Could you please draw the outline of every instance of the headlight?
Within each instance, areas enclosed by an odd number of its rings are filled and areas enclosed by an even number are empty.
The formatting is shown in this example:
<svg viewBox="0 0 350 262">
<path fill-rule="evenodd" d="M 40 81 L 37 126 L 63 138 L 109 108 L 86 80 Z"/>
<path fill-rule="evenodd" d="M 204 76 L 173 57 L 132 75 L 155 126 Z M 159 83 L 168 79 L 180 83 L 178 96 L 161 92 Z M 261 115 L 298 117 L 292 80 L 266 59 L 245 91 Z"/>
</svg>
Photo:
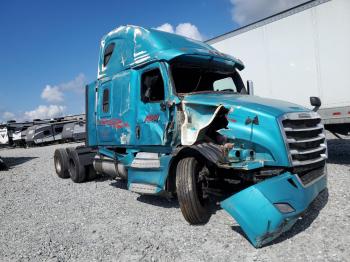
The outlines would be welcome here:
<svg viewBox="0 0 350 262">
<path fill-rule="evenodd" d="M 295 211 L 295 210 L 292 206 L 287 203 L 275 203 L 274 206 L 282 213 L 290 213 Z"/>
</svg>

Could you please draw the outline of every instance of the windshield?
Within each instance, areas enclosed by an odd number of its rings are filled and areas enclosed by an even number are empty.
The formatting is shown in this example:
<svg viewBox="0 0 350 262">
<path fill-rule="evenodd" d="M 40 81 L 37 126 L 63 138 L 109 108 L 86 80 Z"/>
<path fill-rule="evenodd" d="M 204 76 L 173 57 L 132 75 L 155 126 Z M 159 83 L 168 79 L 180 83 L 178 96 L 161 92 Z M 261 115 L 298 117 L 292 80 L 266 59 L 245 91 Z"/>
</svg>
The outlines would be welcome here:
<svg viewBox="0 0 350 262">
<path fill-rule="evenodd" d="M 200 92 L 225 92 L 244 93 L 245 89 L 241 78 L 237 71 L 233 67 L 222 69 L 224 68 L 208 67 L 203 67 L 203 64 L 196 66 L 192 65 L 190 66 L 183 64 L 173 64 L 171 68 L 172 75 L 175 86 L 176 92 L 179 94 L 193 93 Z"/>
</svg>

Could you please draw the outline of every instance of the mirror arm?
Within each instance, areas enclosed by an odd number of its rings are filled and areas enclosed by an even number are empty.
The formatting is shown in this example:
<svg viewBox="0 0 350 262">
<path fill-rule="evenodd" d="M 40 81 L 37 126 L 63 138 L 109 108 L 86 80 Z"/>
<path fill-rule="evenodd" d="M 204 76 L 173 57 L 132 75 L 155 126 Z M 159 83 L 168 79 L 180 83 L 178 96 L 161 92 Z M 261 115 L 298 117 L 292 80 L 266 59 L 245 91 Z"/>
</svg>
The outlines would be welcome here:
<svg viewBox="0 0 350 262">
<path fill-rule="evenodd" d="M 315 106 L 312 110 L 315 112 L 317 112 L 320 107 L 321 106 Z"/>
</svg>

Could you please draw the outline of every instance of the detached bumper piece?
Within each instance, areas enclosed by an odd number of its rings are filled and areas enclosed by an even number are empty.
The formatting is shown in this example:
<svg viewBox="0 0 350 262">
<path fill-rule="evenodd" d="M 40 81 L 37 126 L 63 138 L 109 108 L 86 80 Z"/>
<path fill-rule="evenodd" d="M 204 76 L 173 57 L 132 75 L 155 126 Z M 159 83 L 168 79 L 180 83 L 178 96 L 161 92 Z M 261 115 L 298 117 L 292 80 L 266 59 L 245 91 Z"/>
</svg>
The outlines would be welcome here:
<svg viewBox="0 0 350 262">
<path fill-rule="evenodd" d="M 327 175 L 325 170 L 324 174 L 315 180 L 306 187 L 301 182 L 298 176 L 287 172 L 281 175 L 264 181 L 248 188 L 236 194 L 221 202 L 221 207 L 229 213 L 238 223 L 252 244 L 256 247 L 260 247 L 276 238 L 284 232 L 290 229 L 295 223 L 300 216 L 307 208 L 310 204 L 327 185 Z"/>
</svg>

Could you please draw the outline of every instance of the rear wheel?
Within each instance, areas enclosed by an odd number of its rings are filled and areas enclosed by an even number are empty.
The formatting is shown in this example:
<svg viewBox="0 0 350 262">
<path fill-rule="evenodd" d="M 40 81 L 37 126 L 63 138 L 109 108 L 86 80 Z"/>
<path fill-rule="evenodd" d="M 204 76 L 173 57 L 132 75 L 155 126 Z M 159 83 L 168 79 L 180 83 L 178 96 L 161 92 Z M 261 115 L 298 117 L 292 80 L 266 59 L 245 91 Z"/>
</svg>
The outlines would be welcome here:
<svg viewBox="0 0 350 262">
<path fill-rule="evenodd" d="M 202 188 L 203 188 L 203 178 L 201 178 L 200 173 L 205 166 L 201 164 L 193 157 L 188 157 L 190 158 L 185 158 L 179 161 L 176 172 L 176 189 L 181 211 L 185 219 L 191 224 L 203 224 L 209 221 L 210 216 L 209 199 L 204 196 Z"/>
<path fill-rule="evenodd" d="M 87 171 L 85 167 L 86 166 L 81 165 L 77 151 L 76 152 L 75 148 L 67 148 L 67 150 L 69 157 L 69 166 L 68 171 L 69 169 L 69 174 L 73 182 L 77 183 L 81 183 L 86 181 L 88 177 L 87 175 Z"/>
<path fill-rule="evenodd" d="M 54 155 L 54 162 L 56 173 L 60 178 L 69 178 L 70 176 L 68 171 L 68 167 L 69 163 L 68 156 L 66 149 L 62 148 L 58 148 L 60 149 L 56 149 Z"/>
</svg>

